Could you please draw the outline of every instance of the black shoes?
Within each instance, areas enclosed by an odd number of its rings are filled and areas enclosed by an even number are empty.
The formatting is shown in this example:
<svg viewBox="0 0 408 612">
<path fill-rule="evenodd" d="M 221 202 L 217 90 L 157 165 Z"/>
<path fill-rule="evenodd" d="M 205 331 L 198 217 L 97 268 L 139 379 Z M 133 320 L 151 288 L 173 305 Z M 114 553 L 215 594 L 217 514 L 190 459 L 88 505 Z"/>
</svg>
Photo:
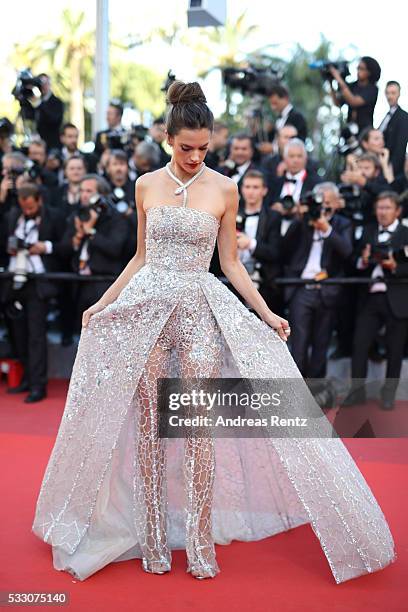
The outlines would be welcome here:
<svg viewBox="0 0 408 612">
<path fill-rule="evenodd" d="M 45 398 L 47 395 L 46 391 L 42 389 L 37 389 L 39 390 L 34 390 L 30 391 L 30 392 L 24 400 L 25 403 L 33 403 L 41 400 Z"/>
</svg>

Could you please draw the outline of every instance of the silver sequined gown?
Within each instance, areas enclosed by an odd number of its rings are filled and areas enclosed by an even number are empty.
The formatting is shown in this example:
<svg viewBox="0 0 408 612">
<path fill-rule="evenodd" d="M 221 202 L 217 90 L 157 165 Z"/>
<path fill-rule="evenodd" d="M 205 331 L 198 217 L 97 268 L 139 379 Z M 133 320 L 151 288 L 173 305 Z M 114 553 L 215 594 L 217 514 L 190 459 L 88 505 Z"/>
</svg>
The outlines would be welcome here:
<svg viewBox="0 0 408 612">
<path fill-rule="evenodd" d="M 244 438 L 158 439 L 153 432 L 156 424 L 155 399 L 157 377 L 176 376 L 221 377 L 227 362 L 230 376 L 254 378 L 302 378 L 285 344 L 271 328 L 254 315 L 208 270 L 218 231 L 218 220 L 206 212 L 182 206 L 160 205 L 147 211 L 146 261 L 113 303 L 92 318 L 82 332 L 58 435 L 43 478 L 32 528 L 36 535 L 52 546 L 54 568 L 67 571 L 82 581 L 111 562 L 134 558 L 170 563 L 172 549 L 186 549 L 189 568 L 206 569 L 214 575 L 218 572 L 213 543 L 226 545 L 233 540 L 254 541 L 309 522 L 319 540 L 337 583 L 383 568 L 396 559 L 392 535 L 378 503 L 340 438 Z"/>
</svg>

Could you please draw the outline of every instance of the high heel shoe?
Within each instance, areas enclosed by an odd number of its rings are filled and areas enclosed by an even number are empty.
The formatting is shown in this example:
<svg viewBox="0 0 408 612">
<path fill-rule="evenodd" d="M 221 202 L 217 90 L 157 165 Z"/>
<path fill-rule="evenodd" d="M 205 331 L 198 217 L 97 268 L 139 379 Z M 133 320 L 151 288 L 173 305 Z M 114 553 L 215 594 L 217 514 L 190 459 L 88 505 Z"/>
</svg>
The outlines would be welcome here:
<svg viewBox="0 0 408 612">
<path fill-rule="evenodd" d="M 152 560 L 148 561 L 146 558 L 142 558 L 142 568 L 145 572 L 154 574 L 158 574 L 160 575 L 169 572 L 171 568 L 170 562 L 162 560 Z"/>
</svg>

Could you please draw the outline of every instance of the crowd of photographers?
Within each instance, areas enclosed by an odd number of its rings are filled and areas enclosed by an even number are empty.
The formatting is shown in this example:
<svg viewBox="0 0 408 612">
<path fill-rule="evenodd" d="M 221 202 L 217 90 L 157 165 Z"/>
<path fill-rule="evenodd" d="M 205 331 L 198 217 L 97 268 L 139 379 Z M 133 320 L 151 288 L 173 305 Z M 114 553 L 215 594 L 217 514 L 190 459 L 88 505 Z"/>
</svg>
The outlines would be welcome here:
<svg viewBox="0 0 408 612">
<path fill-rule="evenodd" d="M 382 389 L 382 407 L 392 409 L 403 358 L 407 350 L 408 322 L 408 284 L 391 282 L 408 276 L 408 165 L 406 157 L 408 114 L 398 106 L 400 87 L 396 81 L 388 82 L 385 92 L 390 110 L 377 128 L 373 128 L 373 94 L 368 69 L 374 67 L 362 58 L 359 65 L 360 86 L 348 86 L 335 66 L 329 69 L 339 88 L 332 87 L 332 97 L 349 105 L 351 121 L 355 102 L 358 114 L 337 182 L 326 181 L 317 161 L 308 152 L 307 124 L 301 112 L 291 104 L 289 93 L 283 85 L 275 85 L 267 96 L 277 119 L 265 141 L 251 131 L 230 134 L 226 125 L 217 121 L 205 164 L 236 181 L 241 196 L 236 230 L 239 256 L 271 310 L 291 320 L 290 349 L 303 376 L 323 379 L 327 370 L 328 349 L 335 331 L 337 340 L 334 357 L 351 356 L 353 379 L 365 379 L 369 357 L 383 359 L 376 337 L 383 327 L 387 364 L 386 380 Z M 164 166 L 171 159 L 165 144 L 165 121 L 159 117 L 149 129 L 139 126 L 129 131 L 122 126 L 123 106 L 114 100 L 106 111 L 107 129 L 96 134 L 94 152 L 83 154 L 78 148 L 78 130 L 74 124 L 62 123 L 63 105 L 52 93 L 48 76 L 41 75 L 46 86 L 34 110 L 39 133 L 24 150 L 16 150 L 12 143 L 12 124 L 6 119 L 0 120 L 0 269 L 12 273 L 0 279 L 0 304 L 13 354 L 21 360 L 25 371 L 21 384 L 9 392 L 28 392 L 25 402 L 36 402 L 47 395 L 47 319 L 51 308 L 58 313 L 62 345 L 69 345 L 80 331 L 82 312 L 98 300 L 136 251 L 137 221 L 134 182 L 142 174 Z M 76 280 L 69 282 L 27 277 L 27 273 L 58 272 L 76 273 Z M 224 280 L 216 247 L 209 271 Z M 332 281 L 354 277 L 377 279 L 371 283 L 341 284 Z M 353 403 L 365 400 L 362 388 L 355 388 L 345 402 Z M 94 281 L 84 281 L 83 276 L 102 276 Z M 368 97 L 363 87 L 365 80 L 370 87 Z M 293 283 L 277 282 L 277 278 L 291 279 Z"/>
</svg>

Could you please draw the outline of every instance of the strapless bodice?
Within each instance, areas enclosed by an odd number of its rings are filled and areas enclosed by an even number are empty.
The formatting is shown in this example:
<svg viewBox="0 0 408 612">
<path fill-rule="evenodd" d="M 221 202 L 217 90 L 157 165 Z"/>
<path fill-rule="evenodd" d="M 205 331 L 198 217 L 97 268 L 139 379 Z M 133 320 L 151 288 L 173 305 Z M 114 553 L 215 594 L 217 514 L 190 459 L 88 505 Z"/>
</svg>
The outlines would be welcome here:
<svg viewBox="0 0 408 612">
<path fill-rule="evenodd" d="M 171 271 L 190 272 L 208 272 L 218 232 L 219 222 L 214 215 L 198 209 L 174 205 L 160 205 L 146 209 L 146 252 L 145 261 L 147 265 Z"/>
</svg>

